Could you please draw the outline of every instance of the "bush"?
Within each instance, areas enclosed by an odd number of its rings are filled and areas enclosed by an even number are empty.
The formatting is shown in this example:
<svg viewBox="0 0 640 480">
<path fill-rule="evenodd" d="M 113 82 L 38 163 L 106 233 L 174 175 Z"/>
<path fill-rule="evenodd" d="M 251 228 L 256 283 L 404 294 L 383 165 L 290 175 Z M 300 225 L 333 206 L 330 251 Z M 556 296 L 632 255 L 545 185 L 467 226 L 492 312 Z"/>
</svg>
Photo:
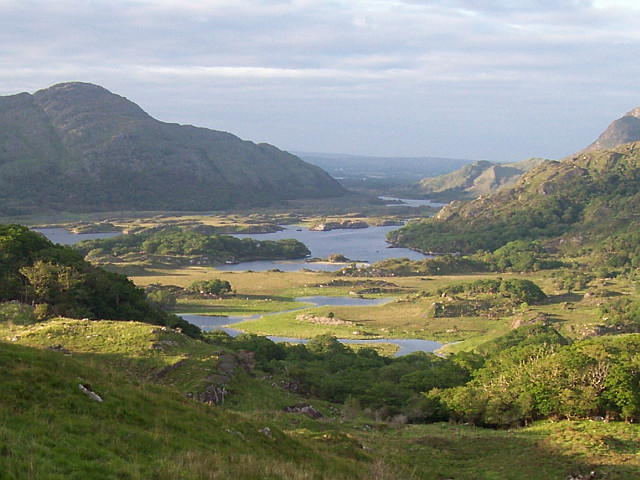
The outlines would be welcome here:
<svg viewBox="0 0 640 480">
<path fill-rule="evenodd" d="M 229 293 L 232 289 L 230 284 L 228 281 L 219 279 L 210 280 L 198 281 L 194 282 L 189 286 L 190 290 L 203 294 L 209 294 L 213 295 L 222 296 Z"/>
<path fill-rule="evenodd" d="M 4 323 L 7 322 L 17 325 L 26 325 L 36 323 L 37 319 L 36 315 L 32 306 L 14 301 L 10 302 L 0 303 L 0 322 Z"/>
</svg>

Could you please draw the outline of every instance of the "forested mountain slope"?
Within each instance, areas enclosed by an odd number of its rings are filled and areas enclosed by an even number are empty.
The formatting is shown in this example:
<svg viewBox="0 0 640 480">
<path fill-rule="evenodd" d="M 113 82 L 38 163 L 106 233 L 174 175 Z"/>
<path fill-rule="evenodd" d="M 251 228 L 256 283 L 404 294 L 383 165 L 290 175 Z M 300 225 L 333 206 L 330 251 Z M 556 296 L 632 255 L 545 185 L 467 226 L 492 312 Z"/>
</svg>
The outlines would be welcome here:
<svg viewBox="0 0 640 480">
<path fill-rule="evenodd" d="M 152 118 L 137 105 L 96 85 L 74 82 L 61 84 L 36 92 L 0 97 L 0 215 L 57 210 L 85 211 L 130 210 L 176 210 L 199 211 L 242 206 L 264 205 L 289 199 L 343 196 L 347 191 L 324 171 L 270 145 L 244 141 L 229 133 L 190 126 L 164 123 Z"/>
<path fill-rule="evenodd" d="M 543 163 L 524 175 L 514 187 L 467 203 L 453 202 L 442 209 L 435 217 L 411 223 L 390 235 L 390 240 L 394 245 L 405 246 L 424 251 L 471 253 L 479 249 L 493 250 L 515 240 L 532 240 L 540 238 L 551 238 L 571 232 L 584 236 L 592 236 L 602 232 L 609 234 L 620 229 L 628 229 L 637 222 L 637 216 L 640 212 L 640 143 L 629 143 L 607 150 L 580 153 L 559 162 L 555 161 Z"/>
</svg>

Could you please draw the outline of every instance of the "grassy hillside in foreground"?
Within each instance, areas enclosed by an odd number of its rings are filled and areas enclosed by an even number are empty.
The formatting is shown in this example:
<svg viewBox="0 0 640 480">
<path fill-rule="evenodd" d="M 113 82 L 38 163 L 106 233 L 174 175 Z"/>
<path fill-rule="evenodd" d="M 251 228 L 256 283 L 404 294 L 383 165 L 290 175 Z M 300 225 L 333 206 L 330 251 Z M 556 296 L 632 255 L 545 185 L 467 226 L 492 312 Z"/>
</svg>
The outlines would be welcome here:
<svg viewBox="0 0 640 480">
<path fill-rule="evenodd" d="M 282 406 L 304 400 L 242 372 L 229 387 L 238 397 L 223 406 L 205 405 L 183 396 L 204 375 L 218 372 L 226 352 L 174 332 L 158 333 L 149 325 L 119 322 L 93 322 L 58 320 L 28 327 L 2 327 L 0 338 L 0 478 L 5 479 L 228 479 L 463 479 L 493 478 L 513 479 L 566 478 L 570 475 L 596 471 L 599 477 L 610 479 L 631 479 L 639 466 L 640 434 L 637 426 L 622 423 L 580 422 L 537 423 L 531 427 L 514 430 L 490 430 L 451 424 L 407 425 L 359 419 L 321 402 L 315 405 L 325 416 L 317 421 L 302 415 L 283 413 Z M 81 383 L 88 386 L 104 399 L 98 404 L 79 389 Z M 157 374 L 180 359 L 187 363 L 160 378 Z M 148 348 L 160 339 L 175 342 L 162 349 Z M 62 343 L 66 347 L 47 350 Z"/>
</svg>

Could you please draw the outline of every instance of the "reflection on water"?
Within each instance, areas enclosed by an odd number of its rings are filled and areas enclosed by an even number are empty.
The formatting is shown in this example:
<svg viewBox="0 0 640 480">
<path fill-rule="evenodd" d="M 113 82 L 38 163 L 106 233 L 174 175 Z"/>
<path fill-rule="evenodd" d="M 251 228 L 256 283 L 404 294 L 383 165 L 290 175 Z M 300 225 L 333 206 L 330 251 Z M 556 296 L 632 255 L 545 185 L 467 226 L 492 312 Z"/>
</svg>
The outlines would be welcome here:
<svg viewBox="0 0 640 480">
<path fill-rule="evenodd" d="M 426 199 L 403 199 L 395 197 L 380 196 L 379 198 L 382 200 L 395 202 L 386 205 L 390 207 L 397 206 L 403 206 L 416 208 L 422 206 L 427 206 L 436 208 L 440 208 L 447 204 L 434 202 Z"/>
</svg>

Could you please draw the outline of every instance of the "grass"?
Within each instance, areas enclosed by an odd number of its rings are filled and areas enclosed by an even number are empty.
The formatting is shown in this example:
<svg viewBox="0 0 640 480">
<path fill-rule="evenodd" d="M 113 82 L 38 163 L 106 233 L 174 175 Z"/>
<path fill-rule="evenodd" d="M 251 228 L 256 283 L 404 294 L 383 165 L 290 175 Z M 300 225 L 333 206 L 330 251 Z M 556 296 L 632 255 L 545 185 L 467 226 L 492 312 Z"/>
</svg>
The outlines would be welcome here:
<svg viewBox="0 0 640 480">
<path fill-rule="evenodd" d="M 62 319 L 21 329 L 3 327 L 2 338 L 13 334 L 14 342 L 0 344 L 0 478 L 159 478 L 258 478 L 362 478 L 353 460 L 286 434 L 273 422 L 207 406 L 184 397 L 183 391 L 198 385 L 201 378 L 216 370 L 219 349 L 172 332 L 159 334 L 149 325 L 125 322 L 87 322 Z M 263 382 L 260 403 L 250 407 L 271 408 L 298 402 Z M 172 380 L 163 385 L 154 380 L 161 365 L 174 363 L 178 359 L 188 359 L 189 364 L 181 366 Z M 79 383 L 89 384 L 105 401 L 98 403 L 81 393 Z M 173 346 L 159 350 L 148 348 L 165 334 Z M 255 389 L 257 381 L 240 376 L 235 382 Z M 45 349 L 59 341 L 69 353 Z M 261 431 L 269 426 L 272 439 Z M 64 330 L 68 334 L 60 336 L 52 334 Z"/>
<path fill-rule="evenodd" d="M 483 278 L 510 277 L 510 274 L 492 274 L 424 277 L 345 278 L 324 272 L 222 272 L 206 267 L 158 270 L 149 275 L 134 277 L 135 282 L 142 286 L 156 283 L 186 286 L 197 280 L 219 278 L 229 281 L 236 292 L 236 296 L 221 300 L 180 300 L 176 310 L 184 313 L 244 316 L 263 315 L 281 312 L 302 306 L 293 300 L 298 297 L 318 295 L 325 296 L 350 296 L 353 292 L 367 291 L 372 283 L 381 282 L 386 285 L 379 294 L 366 296 L 385 295 L 395 297 L 394 301 L 382 306 L 360 307 L 313 307 L 309 312 L 323 317 L 332 312 L 337 318 L 354 323 L 358 328 L 344 327 L 333 328 L 311 324 L 306 325 L 296 320 L 297 312 L 270 315 L 243 323 L 239 328 L 254 333 L 308 338 L 321 333 L 329 333 L 347 338 L 358 338 L 352 331 L 361 330 L 383 337 L 433 339 L 444 343 L 454 342 L 446 351 L 468 350 L 509 330 L 514 316 L 519 310 L 504 312 L 495 318 L 484 314 L 435 317 L 429 313 L 431 304 L 443 301 L 437 294 L 437 290 L 452 284 L 477 280 Z M 595 287 L 590 286 L 580 291 L 567 292 L 558 290 L 550 273 L 544 271 L 533 274 L 520 274 L 513 277 L 530 279 L 542 287 L 549 297 L 544 303 L 526 308 L 532 314 L 542 314 L 567 337 L 580 338 L 599 322 L 598 302 L 604 298 L 584 299 L 585 293 Z M 624 279 L 609 279 L 596 288 L 609 296 L 635 294 L 633 287 Z"/>
<path fill-rule="evenodd" d="M 13 345 L 3 347 L 1 357 L 4 373 L 1 377 L 3 403 L 0 409 L 0 469 L 3 479 L 37 478 L 41 479 L 76 478 L 186 479 L 249 478 L 308 478 L 310 472 L 314 478 L 361 478 L 355 461 L 309 444 L 284 433 L 275 424 L 252 420 L 242 415 L 209 407 L 184 398 L 174 390 L 150 385 L 139 386 L 128 383 L 95 362 L 85 359 L 67 358 L 55 352 L 40 352 Z M 77 386 L 80 377 L 89 380 L 93 388 L 103 396 L 104 401 L 98 404 L 81 393 Z M 268 426 L 273 438 L 268 438 L 261 430 Z"/>
<path fill-rule="evenodd" d="M 293 298 L 258 296 L 253 295 L 251 296 L 238 296 L 220 300 L 214 299 L 181 299 L 177 305 L 176 310 L 182 313 L 199 314 L 205 315 L 210 314 L 226 316 L 250 316 L 258 314 L 265 314 L 303 307 L 308 304 L 299 302 L 295 302 Z"/>
<path fill-rule="evenodd" d="M 195 479 L 243 478 L 304 479 L 517 479 L 566 478 L 570 474 L 596 471 L 602 479 L 629 479 L 640 469 L 640 427 L 631 424 L 581 421 L 543 422 L 518 430 L 490 430 L 452 424 L 406 425 L 401 421 L 377 422 L 361 413 L 344 417 L 341 406 L 297 396 L 280 387 L 278 378 L 264 377 L 239 369 L 227 387 L 231 394 L 223 406 L 209 406 L 184 397 L 184 393 L 202 388 L 204 378 L 218 371 L 221 356 L 230 354 L 219 347 L 140 323 L 59 319 L 25 327 L 0 324 L 0 478 L 5 479 Z M 320 420 L 282 411 L 285 406 L 309 402 L 324 415 Z M 100 404 L 79 391 L 79 383 L 87 384 L 104 399 Z M 160 379 L 157 371 L 181 361 L 180 366 Z M 68 352 L 48 350 L 61 344 Z M 149 348 L 164 339 L 163 349 Z M 271 438 L 263 432 L 268 426 Z"/>
</svg>

